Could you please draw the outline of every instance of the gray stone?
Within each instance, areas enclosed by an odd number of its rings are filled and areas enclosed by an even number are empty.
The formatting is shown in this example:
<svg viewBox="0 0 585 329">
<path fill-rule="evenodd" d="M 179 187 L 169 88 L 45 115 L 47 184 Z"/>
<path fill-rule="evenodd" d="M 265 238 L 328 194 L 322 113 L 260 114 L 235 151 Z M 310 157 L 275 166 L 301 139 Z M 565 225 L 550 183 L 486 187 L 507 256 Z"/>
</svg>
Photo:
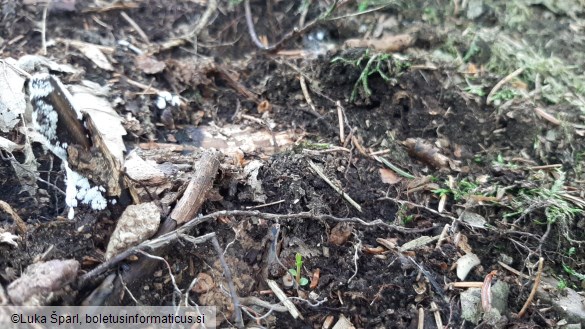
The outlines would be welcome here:
<svg viewBox="0 0 585 329">
<path fill-rule="evenodd" d="M 106 252 L 105 258 L 109 259 L 117 254 L 146 240 L 155 234 L 160 224 L 160 209 L 153 202 L 136 205 L 132 205 L 128 206 L 120 217 L 108 244 Z"/>
<path fill-rule="evenodd" d="M 460 298 L 462 313 L 462 318 L 474 324 L 478 324 L 481 318 L 481 289 L 477 288 L 470 288 L 460 293 Z"/>
</svg>

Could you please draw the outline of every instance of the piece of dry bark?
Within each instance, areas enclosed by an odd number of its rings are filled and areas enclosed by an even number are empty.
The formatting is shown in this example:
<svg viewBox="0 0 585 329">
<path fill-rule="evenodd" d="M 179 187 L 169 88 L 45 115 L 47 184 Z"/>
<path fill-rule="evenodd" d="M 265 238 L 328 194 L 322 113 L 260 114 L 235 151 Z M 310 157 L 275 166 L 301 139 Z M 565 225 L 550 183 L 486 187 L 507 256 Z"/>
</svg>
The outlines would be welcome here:
<svg viewBox="0 0 585 329">
<path fill-rule="evenodd" d="M 43 305 L 46 299 L 51 293 L 60 289 L 65 285 L 73 281 L 77 276 L 77 272 L 79 268 L 79 263 L 75 260 L 52 260 L 45 262 L 41 262 L 29 265 L 25 270 L 21 277 L 9 284 L 7 288 L 8 295 L 12 302 L 17 305 Z"/>
<path fill-rule="evenodd" d="M 452 160 L 446 156 L 440 153 L 439 149 L 435 147 L 431 144 L 421 139 L 417 138 L 409 138 L 402 143 L 406 146 L 410 155 L 416 158 L 437 169 L 446 169 L 450 168 L 454 170 L 458 170 L 456 162 Z"/>
<path fill-rule="evenodd" d="M 170 218 L 175 221 L 177 226 L 178 226 L 194 218 L 205 200 L 207 194 L 212 187 L 215 176 L 219 168 L 219 158 L 216 152 L 209 151 L 204 153 L 196 166 L 196 169 L 185 192 L 171 213 Z"/>
<path fill-rule="evenodd" d="M 379 39 L 349 39 L 345 41 L 344 46 L 351 48 L 371 48 L 379 51 L 386 52 L 398 52 L 403 50 L 411 46 L 415 42 L 415 38 L 413 36 L 406 34 L 400 35 L 393 35 L 385 36 Z"/>
<path fill-rule="evenodd" d="M 106 185 L 108 196 L 120 196 L 122 189 L 121 170 L 124 163 L 124 153 L 126 150 L 122 137 L 126 132 L 122 125 L 123 120 L 110 105 L 109 101 L 105 98 L 107 91 L 102 90 L 103 88 L 97 84 L 87 81 L 83 81 L 83 85 L 76 85 L 69 88 L 72 94 L 75 107 L 80 111 L 85 114 L 86 124 L 89 131 L 94 146 L 103 159 L 100 164 L 88 169 L 94 177 L 99 177 L 98 182 Z M 93 153 L 96 159 L 96 152 Z"/>
</svg>

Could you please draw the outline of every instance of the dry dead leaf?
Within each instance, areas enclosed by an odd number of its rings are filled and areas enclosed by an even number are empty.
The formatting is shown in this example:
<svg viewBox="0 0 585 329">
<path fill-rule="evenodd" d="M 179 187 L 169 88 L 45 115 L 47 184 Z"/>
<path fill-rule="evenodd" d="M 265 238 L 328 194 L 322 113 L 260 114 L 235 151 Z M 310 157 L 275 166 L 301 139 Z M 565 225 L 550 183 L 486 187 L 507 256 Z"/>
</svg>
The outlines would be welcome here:
<svg viewBox="0 0 585 329">
<path fill-rule="evenodd" d="M 119 253 L 153 236 L 157 231 L 160 224 L 160 208 L 153 202 L 136 205 L 129 205 L 119 219 L 107 247 L 105 258 L 109 259 Z"/>
<path fill-rule="evenodd" d="M 391 170 L 389 169 L 384 168 L 380 168 L 379 170 L 381 179 L 384 183 L 388 184 L 393 185 L 401 181 L 401 178 Z"/>
<path fill-rule="evenodd" d="M 25 78 L 9 65 L 8 66 L 3 61 L 0 66 L 0 131 L 5 132 L 11 131 L 19 121 L 20 115 L 25 112 L 26 104 L 24 90 Z"/>
<path fill-rule="evenodd" d="M 470 271 L 476 266 L 480 264 L 481 262 L 477 255 L 476 255 L 472 253 L 468 253 L 457 260 L 457 277 L 461 280 L 465 280 L 465 279 Z"/>
<path fill-rule="evenodd" d="M 199 294 L 204 293 L 206 293 L 212 289 L 216 286 L 214 281 L 212 277 L 206 273 L 203 273 L 203 272 L 198 274 L 196 283 L 191 290 Z"/>
<path fill-rule="evenodd" d="M 351 233 L 353 229 L 353 225 L 349 223 L 338 223 L 331 231 L 328 240 L 329 242 L 338 246 L 345 244 L 351 235 Z"/>
<path fill-rule="evenodd" d="M 313 273 L 310 284 L 310 289 L 316 289 L 316 288 L 318 285 L 320 277 L 320 270 L 318 267 Z"/>
<path fill-rule="evenodd" d="M 156 59 L 151 56 L 145 55 L 140 55 L 135 58 L 136 67 L 146 74 L 156 74 L 161 72 L 165 69 L 166 65 L 165 63 Z"/>
<path fill-rule="evenodd" d="M 102 69 L 109 71 L 113 71 L 114 69 L 109 60 L 98 46 L 93 44 L 76 41 L 74 42 L 70 42 L 71 46 L 77 49 L 97 66 Z"/>
<path fill-rule="evenodd" d="M 69 89 L 73 97 L 73 103 L 76 109 L 87 115 L 86 124 L 91 133 L 91 137 L 94 145 L 98 148 L 108 163 L 108 176 L 106 180 L 107 189 L 110 196 L 116 196 L 120 195 L 121 191 L 119 184 L 119 179 L 124 162 L 124 153 L 126 150 L 122 137 L 127 134 L 122 124 L 124 119 L 118 115 L 105 97 L 107 91 L 98 84 L 90 81 L 82 81 L 83 85 L 78 85 L 70 86 Z"/>
</svg>

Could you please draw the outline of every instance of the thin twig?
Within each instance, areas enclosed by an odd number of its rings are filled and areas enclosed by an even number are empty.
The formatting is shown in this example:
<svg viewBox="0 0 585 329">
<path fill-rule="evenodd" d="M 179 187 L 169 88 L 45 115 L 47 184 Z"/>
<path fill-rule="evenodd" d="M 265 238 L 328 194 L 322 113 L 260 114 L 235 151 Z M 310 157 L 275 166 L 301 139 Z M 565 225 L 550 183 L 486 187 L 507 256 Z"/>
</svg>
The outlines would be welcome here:
<svg viewBox="0 0 585 329">
<path fill-rule="evenodd" d="M 207 2 L 207 6 L 206 10 L 201 17 L 201 18 L 197 24 L 194 28 L 186 37 L 188 38 L 192 38 L 200 34 L 204 27 L 206 27 L 212 14 L 217 10 L 217 1 L 215 0 L 208 0 Z"/>
<path fill-rule="evenodd" d="M 140 36 L 147 44 L 150 44 L 150 40 L 146 34 L 136 22 L 123 11 L 119 13 L 131 26 Z"/>
<path fill-rule="evenodd" d="M 529 296 L 521 310 L 518 314 L 518 317 L 521 318 L 524 316 L 529 306 L 533 299 L 540 284 L 542 272 L 543 270 L 544 259 L 545 258 L 541 257 L 539 259 L 538 270 L 533 286 L 532 290 Z"/>
<path fill-rule="evenodd" d="M 213 246 L 215 250 L 219 257 L 230 292 L 232 299 L 236 320 L 235 318 L 236 327 L 240 328 L 244 328 L 244 325 L 241 311 L 241 307 L 237 293 L 232 278 L 231 271 L 227 265 L 223 253 L 223 251 L 220 246 L 215 233 L 212 233 L 211 240 Z M 193 237 L 185 234 L 181 234 L 182 238 L 195 244 L 198 244 L 198 241 Z"/>
<path fill-rule="evenodd" d="M 47 51 L 46 32 L 46 21 L 47 17 L 48 7 L 51 4 L 49 3 L 43 8 L 42 19 L 41 34 L 42 50 L 42 54 L 46 56 L 47 55 Z"/>
<path fill-rule="evenodd" d="M 524 71 L 523 67 L 516 70 L 501 80 L 495 85 L 487 96 L 487 101 L 486 101 L 488 105 L 491 104 L 493 95 L 500 89 L 503 85 L 519 75 Z"/>
<path fill-rule="evenodd" d="M 343 146 L 345 140 L 344 121 L 344 117 L 341 105 L 339 101 L 336 102 L 337 108 L 338 118 L 339 130 L 340 142 Z"/>
<path fill-rule="evenodd" d="M 312 169 L 331 187 L 360 212 L 362 212 L 361 206 L 356 202 L 347 194 L 339 187 L 332 182 L 322 171 L 321 169 L 310 160 L 308 160 L 308 162 Z"/>
<path fill-rule="evenodd" d="M 320 118 L 321 116 L 317 111 L 310 95 L 307 88 L 305 80 L 304 75 L 300 75 L 300 84 L 302 92 L 308 104 L 317 117 Z"/>
<path fill-rule="evenodd" d="M 257 209 L 265 207 L 267 207 L 279 204 L 284 202 L 287 201 L 283 199 L 281 200 L 280 200 L 272 202 L 259 205 L 254 206 L 250 206 L 246 207 L 247 210 L 252 209 Z"/>
<path fill-rule="evenodd" d="M 299 29 L 295 28 L 290 31 L 283 36 L 279 41 L 272 45 L 264 45 L 259 39 L 255 29 L 252 15 L 249 0 L 244 0 L 245 13 L 248 30 L 250 36 L 255 45 L 262 50 L 267 51 L 276 51 L 287 41 L 297 36 L 301 35 L 310 29 L 315 25 L 326 18 L 334 11 L 338 4 L 339 0 L 334 0 L 331 6 L 321 15 L 315 19 Z"/>
</svg>

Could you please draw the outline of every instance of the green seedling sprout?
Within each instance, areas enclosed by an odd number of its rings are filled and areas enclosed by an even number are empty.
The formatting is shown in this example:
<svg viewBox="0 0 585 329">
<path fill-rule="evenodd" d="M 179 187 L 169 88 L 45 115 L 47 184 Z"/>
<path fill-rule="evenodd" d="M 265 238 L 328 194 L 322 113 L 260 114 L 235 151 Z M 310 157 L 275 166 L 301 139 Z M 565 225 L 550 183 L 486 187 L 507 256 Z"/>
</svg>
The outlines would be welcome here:
<svg viewBox="0 0 585 329">
<path fill-rule="evenodd" d="M 309 282 L 307 278 L 301 276 L 301 271 L 303 262 L 301 253 L 296 253 L 295 257 L 296 269 L 289 269 L 289 273 L 294 276 L 296 281 L 298 285 L 303 286 L 307 285 Z"/>
</svg>

